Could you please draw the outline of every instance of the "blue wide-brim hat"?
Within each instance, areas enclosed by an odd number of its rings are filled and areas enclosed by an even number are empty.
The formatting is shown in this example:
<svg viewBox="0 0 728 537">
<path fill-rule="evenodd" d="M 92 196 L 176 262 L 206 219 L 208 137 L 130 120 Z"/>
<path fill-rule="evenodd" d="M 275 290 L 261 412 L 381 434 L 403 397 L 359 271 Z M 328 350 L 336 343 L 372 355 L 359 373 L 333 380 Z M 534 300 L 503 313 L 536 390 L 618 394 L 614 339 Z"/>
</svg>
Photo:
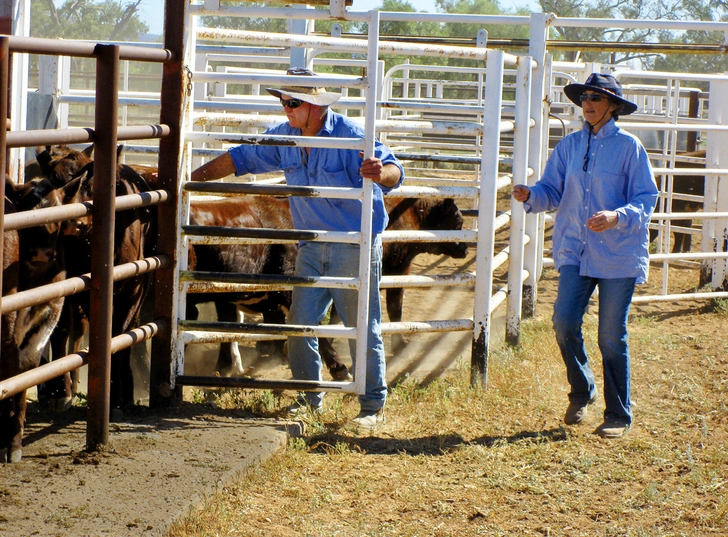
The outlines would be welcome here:
<svg viewBox="0 0 728 537">
<path fill-rule="evenodd" d="M 564 92 L 569 99 L 575 104 L 581 108 L 582 104 L 579 98 L 582 93 L 587 90 L 591 90 L 605 94 L 613 101 L 622 105 L 613 113 L 617 115 L 627 115 L 634 112 L 638 109 L 636 104 L 622 97 L 622 89 L 621 85 L 613 76 L 608 74 L 592 73 L 587 79 L 584 84 L 569 84 L 564 87 Z"/>
</svg>

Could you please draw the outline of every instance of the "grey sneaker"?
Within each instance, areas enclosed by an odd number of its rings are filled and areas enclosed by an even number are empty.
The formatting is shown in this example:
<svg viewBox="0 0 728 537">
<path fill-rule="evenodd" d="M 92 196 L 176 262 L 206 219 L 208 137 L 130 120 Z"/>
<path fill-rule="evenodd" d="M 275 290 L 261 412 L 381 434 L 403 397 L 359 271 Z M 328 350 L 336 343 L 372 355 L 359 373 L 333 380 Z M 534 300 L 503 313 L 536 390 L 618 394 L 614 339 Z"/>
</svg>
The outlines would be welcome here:
<svg viewBox="0 0 728 537">
<path fill-rule="evenodd" d="M 286 415 L 290 418 L 295 418 L 300 419 L 310 417 L 321 414 L 323 409 L 322 405 L 318 406 L 312 406 L 306 403 L 301 402 L 297 402 L 285 408 Z"/>
<path fill-rule="evenodd" d="M 630 425 L 623 422 L 607 418 L 595 431 L 595 434 L 597 434 L 603 438 L 614 439 L 623 437 L 630 428 Z"/>
<path fill-rule="evenodd" d="M 366 430 L 372 430 L 385 423 L 384 410 L 380 409 L 376 411 L 368 410 L 362 410 L 356 417 L 351 420 L 351 423 L 359 429 Z"/>
<path fill-rule="evenodd" d="M 564 418 L 564 423 L 568 425 L 574 425 L 582 422 L 588 417 L 588 406 L 592 404 L 596 401 L 596 397 L 594 397 L 585 403 L 570 403 L 566 411 Z"/>
</svg>

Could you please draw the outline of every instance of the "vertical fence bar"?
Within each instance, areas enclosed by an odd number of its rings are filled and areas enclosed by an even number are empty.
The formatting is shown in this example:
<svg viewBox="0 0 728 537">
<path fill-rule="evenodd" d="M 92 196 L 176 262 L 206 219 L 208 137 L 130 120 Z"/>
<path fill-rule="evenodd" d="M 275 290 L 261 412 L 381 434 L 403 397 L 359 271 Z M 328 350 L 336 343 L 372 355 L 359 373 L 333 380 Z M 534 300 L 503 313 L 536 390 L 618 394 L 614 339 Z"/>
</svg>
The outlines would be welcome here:
<svg viewBox="0 0 728 537">
<path fill-rule="evenodd" d="M 479 197 L 478 236 L 476 254 L 476 282 L 474 290 L 474 320 L 471 360 L 471 387 L 485 386 L 487 382 L 487 367 L 489 348 L 492 294 L 493 264 L 495 241 L 495 227 L 500 137 L 500 122 L 503 96 L 504 52 L 491 50 L 487 56 L 484 118 L 493 127 L 484 130 Z"/>
<path fill-rule="evenodd" d="M 157 207 L 158 228 L 157 251 L 173 258 L 173 263 L 155 272 L 154 318 L 169 319 L 165 327 L 152 341 L 150 381 L 150 407 L 169 406 L 182 398 L 181 389 L 175 387 L 175 379 L 177 358 L 175 336 L 178 317 L 175 307 L 179 291 L 177 283 L 178 253 L 178 208 L 182 178 L 185 173 L 186 160 L 183 155 L 183 126 L 188 116 L 185 110 L 185 103 L 191 102 L 191 95 L 187 93 L 184 72 L 186 32 L 190 30 L 187 15 L 187 2 L 165 2 L 165 49 L 172 52 L 173 58 L 163 64 L 160 121 L 170 127 L 171 134 L 159 141 L 159 183 L 157 187 L 166 189 L 170 201 Z"/>
<path fill-rule="evenodd" d="M 87 431 L 87 450 L 96 450 L 100 445 L 108 443 L 109 433 L 111 350 L 113 298 L 113 259 L 114 249 L 116 164 L 119 52 L 118 45 L 97 45 L 95 49 L 96 63 L 96 104 L 95 108 L 93 222 L 91 243 L 93 254 L 91 261 L 91 292 L 89 323 L 88 418 Z"/>
<path fill-rule="evenodd" d="M 372 229 L 373 183 L 367 179 L 363 179 L 362 186 L 364 193 L 362 204 L 361 238 L 359 256 L 359 294 L 357 320 L 357 329 L 355 379 L 356 394 L 363 395 L 366 391 L 366 381 L 368 340 L 370 272 L 372 237 Z M 369 27 L 367 80 L 365 118 L 365 140 L 364 159 L 374 156 L 378 69 L 379 11 L 370 11 Z"/>
<path fill-rule="evenodd" d="M 525 211 L 522 203 L 518 202 L 511 198 L 511 218 L 510 251 L 508 277 L 508 297 L 506 327 L 506 342 L 510 345 L 518 345 L 520 337 L 523 283 L 523 260 L 525 236 Z M 531 84 L 532 60 L 529 56 L 523 56 L 518 59 L 515 102 L 516 106 L 513 163 L 513 184 L 526 184 L 528 175 L 527 157 L 529 149 Z"/>
<path fill-rule="evenodd" d="M 530 130 L 528 161 L 529 167 L 535 172 L 526 182 L 531 185 L 540 177 L 542 157 L 547 153 L 548 137 L 549 88 L 547 82 L 551 75 L 551 64 L 547 60 L 546 42 L 548 35 L 548 27 L 552 18 L 552 14 L 531 14 L 529 54 L 538 64 L 532 74 L 531 109 L 535 127 Z M 530 240 L 524 250 L 524 266 L 528 273 L 523 288 L 522 317 L 534 317 L 537 300 L 537 284 L 540 277 L 543 252 L 541 241 L 543 222 L 543 215 L 537 214 L 526 217 L 526 232 Z"/>
</svg>

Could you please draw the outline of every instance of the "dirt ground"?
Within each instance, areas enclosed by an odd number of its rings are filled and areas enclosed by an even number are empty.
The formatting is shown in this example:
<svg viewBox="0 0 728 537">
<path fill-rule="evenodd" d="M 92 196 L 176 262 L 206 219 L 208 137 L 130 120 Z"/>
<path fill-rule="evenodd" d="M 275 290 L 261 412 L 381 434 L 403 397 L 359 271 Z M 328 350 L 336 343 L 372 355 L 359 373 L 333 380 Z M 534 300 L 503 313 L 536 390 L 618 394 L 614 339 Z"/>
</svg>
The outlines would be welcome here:
<svg viewBox="0 0 728 537">
<path fill-rule="evenodd" d="M 284 447 L 290 434 L 297 434 L 298 428 L 273 416 L 262 418 L 240 411 L 220 410 L 211 405 L 198 402 L 204 398 L 200 393 L 189 391 L 187 404 L 171 411 L 152 411 L 142 406 L 122 423 L 112 424 L 109 446 L 97 454 L 84 453 L 85 435 L 84 408 L 76 408 L 64 415 L 52 415 L 31 404 L 26 431 L 24 456 L 21 464 L 0 466 L 0 537 L 160 536 L 172 520 L 200 503 L 203 499 L 259 461 Z M 409 344 L 394 356 L 388 346 L 388 379 L 392 384 L 414 375 L 425 380 L 435 378 L 460 358 L 469 356 L 470 333 L 409 336 Z M 413 290 L 406 291 L 405 317 L 414 320 L 464 318 L 472 316 L 472 300 L 464 289 Z M 703 333 L 723 334 L 725 326 L 704 326 L 699 314 L 702 303 L 687 302 L 633 307 L 633 314 L 651 309 L 665 315 L 667 330 L 689 323 Z M 421 255 L 412 273 L 450 273 L 474 270 L 474 258 L 459 262 Z M 252 348 L 241 347 L 245 357 L 246 374 L 288 379 L 289 371 L 280 361 L 262 363 L 256 360 Z M 188 362 L 186 374 L 206 373 L 214 362 L 214 351 L 202 349 L 196 360 Z M 555 279 L 552 274 L 539 285 L 539 311 L 545 312 L 554 301 Z M 697 278 L 694 271 L 682 271 L 671 284 L 685 289 L 690 279 Z M 497 345 L 503 334 L 503 322 L 501 313 L 493 322 L 493 344 Z M 676 349 L 675 355 L 663 359 L 681 361 L 684 349 Z M 653 287 L 659 287 L 658 271 L 653 270 Z"/>
</svg>

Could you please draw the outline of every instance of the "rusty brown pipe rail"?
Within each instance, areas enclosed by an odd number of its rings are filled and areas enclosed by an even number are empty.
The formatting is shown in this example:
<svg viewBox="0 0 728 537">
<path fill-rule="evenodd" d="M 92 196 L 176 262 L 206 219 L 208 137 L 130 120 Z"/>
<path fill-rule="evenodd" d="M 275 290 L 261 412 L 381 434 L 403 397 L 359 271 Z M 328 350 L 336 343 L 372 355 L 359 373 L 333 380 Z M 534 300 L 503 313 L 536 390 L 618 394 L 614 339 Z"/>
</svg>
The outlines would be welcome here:
<svg viewBox="0 0 728 537">
<path fill-rule="evenodd" d="M 11 378 L 0 381 L 0 400 L 4 399 L 76 369 L 88 363 L 89 351 L 85 350 L 80 352 L 67 355 Z M 167 323 L 160 318 L 152 322 L 131 330 L 112 338 L 110 346 L 112 354 L 153 337 L 161 330 L 165 328 Z"/>
<path fill-rule="evenodd" d="M 65 129 L 32 130 L 7 133 L 6 144 L 8 148 L 31 147 L 42 145 L 52 145 L 82 143 L 93 143 L 96 137 L 93 128 L 69 128 Z M 161 124 L 150 125 L 118 127 L 117 137 L 118 141 L 162 138 L 170 135 L 171 131 L 169 126 Z"/>
<path fill-rule="evenodd" d="M 92 214 L 93 201 L 70 204 L 55 207 L 50 207 L 10 214 L 5 219 L 5 231 L 16 230 L 52 223 L 56 223 L 75 218 L 85 217 Z M 134 194 L 130 194 L 117 197 L 115 208 L 116 212 L 148 206 L 157 205 L 168 202 L 169 196 L 168 192 L 164 190 L 155 190 Z"/>
<path fill-rule="evenodd" d="M 91 283 L 91 274 L 87 273 L 80 276 L 26 290 L 4 297 L 1 308 L 3 314 L 23 308 L 47 302 L 55 299 L 72 295 L 90 289 Z M 148 273 L 171 266 L 171 258 L 167 255 L 162 254 L 154 256 L 116 266 L 113 270 L 113 281 L 115 282 Z"/>
<path fill-rule="evenodd" d="M 64 40 L 44 38 L 15 36 L 3 36 L 9 38 L 9 48 L 12 53 L 44 54 L 57 56 L 59 55 L 90 58 L 97 56 L 96 43 L 73 40 Z M 172 51 L 165 49 L 128 45 L 115 45 L 118 47 L 120 60 L 144 61 L 164 63 L 175 59 Z"/>
</svg>

